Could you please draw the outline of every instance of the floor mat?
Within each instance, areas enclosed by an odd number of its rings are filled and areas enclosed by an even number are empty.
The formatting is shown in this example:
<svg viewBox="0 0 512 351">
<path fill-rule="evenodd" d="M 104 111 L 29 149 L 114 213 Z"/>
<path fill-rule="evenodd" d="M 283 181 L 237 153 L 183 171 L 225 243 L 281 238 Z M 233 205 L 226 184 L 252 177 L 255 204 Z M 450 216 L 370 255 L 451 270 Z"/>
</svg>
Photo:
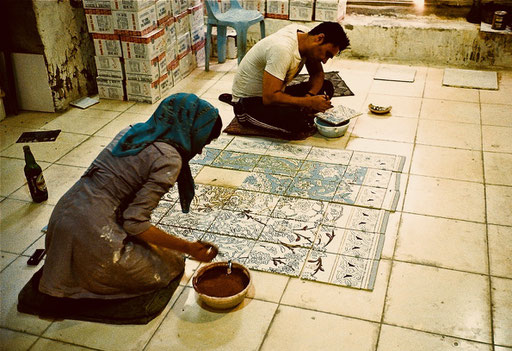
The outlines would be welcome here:
<svg viewBox="0 0 512 351">
<path fill-rule="evenodd" d="M 448 86 L 479 89 L 498 90 L 497 72 L 485 71 L 472 70 L 454 69 L 447 68 L 444 70 L 443 83 L 444 86 Z"/>
<path fill-rule="evenodd" d="M 380 66 L 374 77 L 374 80 L 401 81 L 399 82 L 414 82 L 415 79 L 416 69 L 409 67 Z"/>
<path fill-rule="evenodd" d="M 53 130 L 49 131 L 44 131 L 26 132 L 22 133 L 16 142 L 17 143 L 40 142 L 48 142 L 55 141 L 59 134 L 60 134 L 61 130 Z"/>
<path fill-rule="evenodd" d="M 399 198 L 400 175 L 406 159 L 401 156 L 308 146 L 257 138 L 223 136 L 204 149 L 203 153 L 191 160 L 190 164 L 234 170 L 246 177 L 237 188 L 200 184 L 196 184 L 196 194 L 189 214 L 181 213 L 176 189 L 171 189 L 153 213 L 152 222 L 163 229 L 189 239 L 210 241 L 219 246 L 220 252 L 216 260 L 235 260 L 252 269 L 280 274 L 337 285 L 372 290 L 383 247 L 389 214 L 396 209 Z"/>
<path fill-rule="evenodd" d="M 348 96 L 353 96 L 354 94 L 335 70 L 330 72 L 325 72 L 325 79 L 331 81 L 334 87 L 334 93 L 333 97 Z M 307 81 L 309 78 L 309 74 L 299 74 L 288 84 L 293 85 L 301 83 Z"/>
</svg>

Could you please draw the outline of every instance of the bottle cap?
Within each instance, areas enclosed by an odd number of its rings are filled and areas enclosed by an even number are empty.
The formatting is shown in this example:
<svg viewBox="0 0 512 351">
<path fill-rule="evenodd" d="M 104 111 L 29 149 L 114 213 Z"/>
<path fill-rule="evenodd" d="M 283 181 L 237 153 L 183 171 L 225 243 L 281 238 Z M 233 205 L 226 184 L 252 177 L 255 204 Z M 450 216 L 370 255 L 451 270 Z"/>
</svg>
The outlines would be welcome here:
<svg viewBox="0 0 512 351">
<path fill-rule="evenodd" d="M 23 148 L 24 151 L 29 151 L 30 149 L 31 148 L 27 145 L 24 145 Z"/>
</svg>

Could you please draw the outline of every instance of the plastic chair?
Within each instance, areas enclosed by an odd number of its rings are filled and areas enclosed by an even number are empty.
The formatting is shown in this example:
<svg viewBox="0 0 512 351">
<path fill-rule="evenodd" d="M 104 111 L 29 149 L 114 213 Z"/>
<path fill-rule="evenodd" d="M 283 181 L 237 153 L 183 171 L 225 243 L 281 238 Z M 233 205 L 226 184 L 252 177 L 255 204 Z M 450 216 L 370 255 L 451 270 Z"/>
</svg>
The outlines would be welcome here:
<svg viewBox="0 0 512 351">
<path fill-rule="evenodd" d="M 247 31 L 250 26 L 256 23 L 260 22 L 260 28 L 261 38 L 265 38 L 265 24 L 263 15 L 259 12 L 254 10 L 247 10 L 243 8 L 237 0 L 230 0 L 230 9 L 222 14 L 219 8 L 219 2 L 216 0 L 205 0 L 208 18 L 207 19 L 205 70 L 209 71 L 209 60 L 211 53 L 211 34 L 213 26 L 217 26 L 217 38 L 218 62 L 223 63 L 226 59 L 226 32 L 227 26 L 234 28 L 237 34 L 237 50 L 238 62 L 239 64 L 246 52 Z"/>
</svg>

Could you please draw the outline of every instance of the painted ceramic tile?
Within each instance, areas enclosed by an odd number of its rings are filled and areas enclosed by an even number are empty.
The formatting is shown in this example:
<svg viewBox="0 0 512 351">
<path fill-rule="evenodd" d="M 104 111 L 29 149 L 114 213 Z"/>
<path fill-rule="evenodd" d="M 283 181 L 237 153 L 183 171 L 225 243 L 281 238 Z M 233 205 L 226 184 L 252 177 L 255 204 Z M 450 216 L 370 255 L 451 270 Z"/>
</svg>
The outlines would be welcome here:
<svg viewBox="0 0 512 351">
<path fill-rule="evenodd" d="M 264 154 L 272 143 L 271 141 L 263 139 L 258 138 L 240 137 L 235 137 L 229 144 L 225 149 L 225 150 L 229 151 L 233 151 L 245 153 L 250 153 L 262 155 Z"/>
<path fill-rule="evenodd" d="M 260 155 L 251 154 L 243 153 L 228 151 L 222 151 L 212 164 L 213 166 L 222 168 L 242 170 L 250 171 L 253 169 L 260 157 Z"/>
<path fill-rule="evenodd" d="M 162 200 L 169 201 L 175 203 L 179 198 L 179 196 L 177 184 L 175 186 L 171 187 L 167 193 L 163 195 Z"/>
<path fill-rule="evenodd" d="M 343 177 L 343 181 L 353 184 L 362 185 L 365 179 L 368 168 L 366 167 L 349 165 Z"/>
<path fill-rule="evenodd" d="M 404 158 L 401 156 L 385 154 L 362 152 L 355 151 L 350 161 L 350 165 L 386 170 L 395 171 L 401 171 L 403 167 Z"/>
<path fill-rule="evenodd" d="M 339 186 L 333 198 L 332 202 L 338 202 L 348 204 L 354 204 L 360 206 L 374 208 L 383 208 L 383 204 L 387 193 L 387 189 L 355 185 L 349 184 L 342 182 Z"/>
<path fill-rule="evenodd" d="M 344 180 L 338 184 L 338 187 L 332 201 L 342 203 L 353 205 L 356 203 L 361 186 L 362 185 L 358 185 L 350 183 Z"/>
<path fill-rule="evenodd" d="M 195 157 L 190 160 L 190 164 L 210 165 L 220 153 L 221 151 L 216 149 L 208 148 L 204 148 L 201 154 L 196 155 Z"/>
<path fill-rule="evenodd" d="M 198 173 L 202 170 L 204 166 L 200 164 L 190 164 L 190 166 L 192 177 L 196 177 Z"/>
<path fill-rule="evenodd" d="M 231 260 L 239 263 L 244 264 L 249 256 L 249 254 L 256 242 L 256 241 L 243 238 L 239 238 L 231 236 L 222 235 L 210 233 L 206 233 L 202 240 L 215 244 L 219 249 L 218 255 L 215 257 L 214 262 L 225 261 Z"/>
<path fill-rule="evenodd" d="M 276 273 L 292 276 L 299 276 L 301 270 L 309 250 L 304 248 L 290 246 L 263 242 L 258 242 L 253 248 L 245 265 L 251 269 Z"/>
<path fill-rule="evenodd" d="M 385 235 L 346 229 L 343 234 L 343 239 L 340 247 L 338 253 L 342 255 L 368 259 L 380 259 L 381 254 L 384 241 L 384 236 Z"/>
<path fill-rule="evenodd" d="M 232 136 L 224 135 L 220 135 L 217 139 L 213 140 L 210 144 L 206 146 L 206 148 L 217 149 L 221 150 L 225 148 L 234 137 Z"/>
<path fill-rule="evenodd" d="M 165 215 L 161 218 L 160 223 L 163 224 L 176 226 L 184 228 L 189 228 L 199 230 L 207 230 L 217 215 L 219 211 L 208 209 L 203 208 L 196 210 L 192 210 L 188 213 L 182 213 L 180 204 L 176 203 L 172 209 Z"/>
<path fill-rule="evenodd" d="M 294 180 L 287 190 L 286 195 L 301 197 L 308 199 L 322 200 L 326 201 L 330 201 L 333 197 L 336 191 L 337 183 L 333 182 L 325 181 L 317 179 L 295 178 Z"/>
<path fill-rule="evenodd" d="M 254 171 L 260 172 L 280 175 L 295 176 L 297 172 L 300 168 L 302 164 L 302 160 L 282 158 L 280 157 L 266 156 L 262 156 L 254 169 Z"/>
<path fill-rule="evenodd" d="M 221 209 L 226 201 L 231 197 L 235 190 L 231 188 L 214 186 L 210 185 L 196 184 L 195 195 L 192 201 L 191 206 L 191 210 L 206 209 Z"/>
<path fill-rule="evenodd" d="M 330 282 L 333 284 L 357 288 L 372 290 L 374 286 L 378 265 L 378 261 L 360 258 L 339 255 L 333 276 Z"/>
<path fill-rule="evenodd" d="M 242 189 L 247 190 L 251 190 L 279 195 L 283 194 L 288 187 L 292 181 L 291 177 L 284 176 L 265 173 L 259 173 L 253 172 L 244 180 L 240 187 Z"/>
<path fill-rule="evenodd" d="M 312 147 L 312 148 L 306 159 L 306 160 L 311 161 L 330 163 L 340 165 L 348 165 L 350 161 L 353 151 L 349 150 L 345 150 L 333 149 L 317 147 Z"/>
<path fill-rule="evenodd" d="M 323 224 L 334 226 L 340 228 L 352 229 L 370 232 L 376 232 L 380 233 L 381 226 L 383 219 L 383 210 L 365 208 L 335 203 L 330 203 L 327 209 Z"/>
<path fill-rule="evenodd" d="M 242 190 L 236 190 L 231 197 L 224 206 L 224 209 L 232 210 L 237 211 L 244 211 L 248 213 L 264 215 L 270 215 L 279 200 L 279 196 L 271 194 L 262 193 L 250 191 Z"/>
<path fill-rule="evenodd" d="M 275 243 L 279 243 L 291 245 L 298 245 L 302 247 L 310 248 L 314 243 L 316 234 L 319 228 L 319 226 L 314 223 L 297 221 L 284 219 L 270 218 L 267 222 L 265 227 L 259 239 L 261 241 L 265 241 Z"/>
<path fill-rule="evenodd" d="M 337 254 L 344 236 L 345 229 L 341 228 L 337 228 L 333 226 L 321 225 L 316 237 L 315 242 L 313 246 L 313 250 L 318 251 L 332 253 Z"/>
<path fill-rule="evenodd" d="M 307 161 L 305 160 L 297 174 L 297 177 L 315 179 L 337 182 L 341 181 L 345 172 L 347 167 L 343 165 L 339 165 L 317 162 Z"/>
<path fill-rule="evenodd" d="M 275 218 L 293 219 L 299 221 L 318 223 L 322 220 L 327 207 L 327 202 L 318 201 L 316 200 L 287 197 L 281 197 L 279 200 L 271 216 Z"/>
<path fill-rule="evenodd" d="M 158 223 L 163 216 L 174 206 L 175 202 L 176 201 L 170 202 L 172 201 L 161 200 L 158 204 L 156 208 L 152 211 L 150 219 L 150 223 L 154 224 Z"/>
<path fill-rule="evenodd" d="M 269 148 L 266 153 L 267 155 L 274 156 L 304 160 L 307 156 L 312 147 L 311 146 L 291 144 L 289 143 L 273 143 Z"/>
<path fill-rule="evenodd" d="M 239 237 L 254 239 L 258 239 L 269 217 L 259 215 L 249 214 L 245 212 L 238 212 L 225 210 L 221 210 L 209 230 L 210 232 Z"/>
<path fill-rule="evenodd" d="M 330 283 L 332 273 L 336 263 L 337 255 L 329 253 L 311 250 L 305 264 L 301 275 L 301 279 L 308 280 Z"/>
<path fill-rule="evenodd" d="M 204 231 L 196 230 L 188 228 L 182 228 L 174 226 L 168 225 L 158 224 L 157 227 L 162 230 L 168 233 L 183 239 L 190 241 L 197 241 L 202 239 L 205 234 L 205 232 Z"/>
<path fill-rule="evenodd" d="M 375 169 L 368 169 L 366 176 L 363 183 L 365 185 L 375 187 L 387 188 L 390 182 L 392 172 L 390 171 Z"/>
<path fill-rule="evenodd" d="M 315 114 L 315 116 L 323 120 L 335 125 L 339 124 L 350 119 L 358 116 L 363 113 L 357 111 L 353 109 L 342 105 L 338 105 L 329 109 L 324 112 L 320 112 Z"/>
</svg>

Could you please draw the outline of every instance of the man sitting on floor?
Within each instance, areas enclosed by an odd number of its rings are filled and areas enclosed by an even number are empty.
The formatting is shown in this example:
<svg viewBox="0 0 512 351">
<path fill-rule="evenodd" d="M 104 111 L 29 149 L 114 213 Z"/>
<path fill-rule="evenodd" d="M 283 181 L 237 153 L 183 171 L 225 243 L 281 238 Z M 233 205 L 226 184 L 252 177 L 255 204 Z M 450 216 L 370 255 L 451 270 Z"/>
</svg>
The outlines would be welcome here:
<svg viewBox="0 0 512 351">
<path fill-rule="evenodd" d="M 322 65 L 346 48 L 349 44 L 349 40 L 340 24 L 332 22 L 324 22 L 309 31 L 306 26 L 292 24 L 261 40 L 248 52 L 239 65 L 233 84 L 231 101 L 228 93 L 220 96 L 222 101 L 230 102 L 234 107 L 235 115 L 239 123 L 243 125 L 262 128 L 279 134 L 288 139 L 302 139 L 314 133 L 313 114 L 332 107 L 330 100 L 334 92 L 332 83 L 325 80 Z M 289 87 L 285 86 L 300 72 L 305 65 L 310 76 L 309 81 Z"/>
</svg>

